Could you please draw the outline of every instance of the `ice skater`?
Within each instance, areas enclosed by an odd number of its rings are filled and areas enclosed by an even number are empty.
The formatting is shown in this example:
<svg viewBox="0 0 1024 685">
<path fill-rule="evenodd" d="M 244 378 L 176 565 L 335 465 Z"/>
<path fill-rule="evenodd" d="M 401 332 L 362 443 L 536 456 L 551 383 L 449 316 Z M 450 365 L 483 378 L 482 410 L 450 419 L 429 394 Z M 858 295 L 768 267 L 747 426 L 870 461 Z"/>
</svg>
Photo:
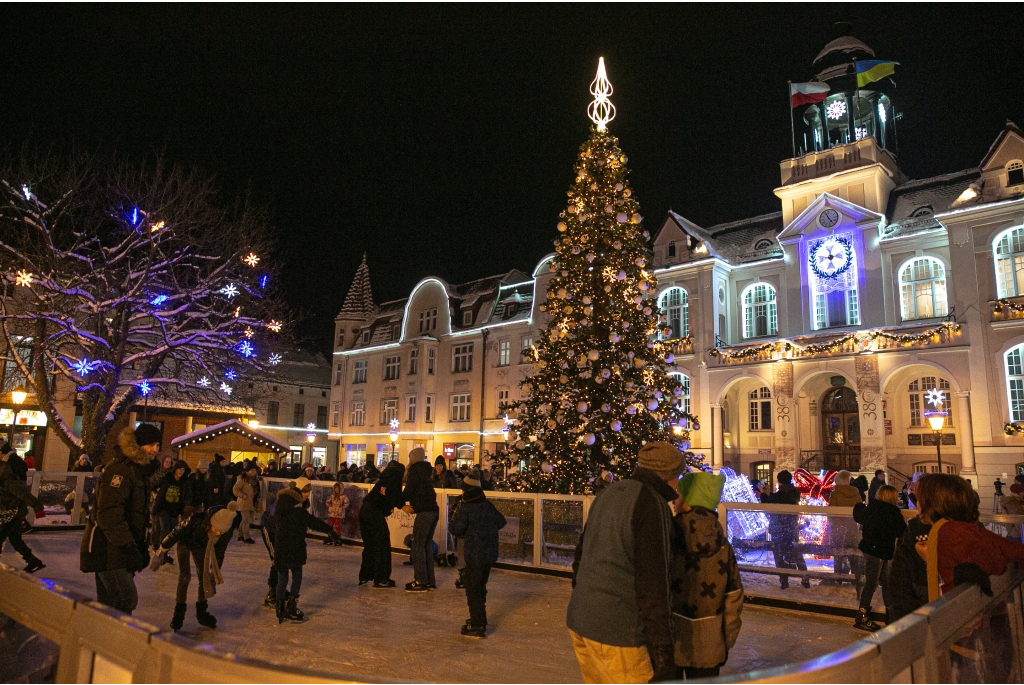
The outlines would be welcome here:
<svg viewBox="0 0 1024 685">
<path fill-rule="evenodd" d="M 391 462 L 384 470 L 377 482 L 363 500 L 359 513 L 360 532 L 363 543 L 362 561 L 359 573 L 359 586 L 373 580 L 373 588 L 383 589 L 395 587 L 395 582 L 391 578 L 391 546 L 390 531 L 386 520 L 395 507 L 401 507 L 404 502 L 402 492 L 402 480 L 405 470 L 404 466 L 397 462 Z"/>
<path fill-rule="evenodd" d="M 343 493 L 341 484 L 336 482 L 333 486 L 333 495 L 327 500 L 328 518 L 328 525 L 331 526 L 335 533 L 338 537 L 337 542 L 333 542 L 331 538 L 326 539 L 324 544 L 335 544 L 340 545 L 341 526 L 343 522 L 345 513 L 349 505 L 349 500 Z"/>
<path fill-rule="evenodd" d="M 0 550 L 6 540 L 10 540 L 12 546 L 22 556 L 26 563 L 25 572 L 34 573 L 46 567 L 44 563 L 37 558 L 21 538 L 21 528 L 23 513 L 27 513 L 29 506 L 33 510 L 37 521 L 45 516 L 43 506 L 38 498 L 32 495 L 22 480 L 18 479 L 11 467 L 6 463 L 0 462 Z"/>
</svg>

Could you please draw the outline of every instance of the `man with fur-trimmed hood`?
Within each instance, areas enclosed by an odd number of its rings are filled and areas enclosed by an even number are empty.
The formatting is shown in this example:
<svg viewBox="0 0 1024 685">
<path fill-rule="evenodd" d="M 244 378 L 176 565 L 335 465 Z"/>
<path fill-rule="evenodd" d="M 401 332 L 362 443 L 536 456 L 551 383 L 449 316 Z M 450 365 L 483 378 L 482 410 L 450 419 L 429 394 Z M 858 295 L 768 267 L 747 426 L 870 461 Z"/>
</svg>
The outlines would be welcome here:
<svg viewBox="0 0 1024 685">
<path fill-rule="evenodd" d="M 124 429 L 114 450 L 115 456 L 104 468 L 96 489 L 96 502 L 87 525 L 81 548 L 81 571 L 96 573 L 97 598 L 99 602 L 130 615 L 139 602 L 133 575 L 147 566 L 149 561 L 146 536 L 149 491 L 147 475 L 150 460 L 159 450 L 162 436 L 160 430 L 151 424 L 141 424 L 133 431 L 129 428 Z"/>
</svg>

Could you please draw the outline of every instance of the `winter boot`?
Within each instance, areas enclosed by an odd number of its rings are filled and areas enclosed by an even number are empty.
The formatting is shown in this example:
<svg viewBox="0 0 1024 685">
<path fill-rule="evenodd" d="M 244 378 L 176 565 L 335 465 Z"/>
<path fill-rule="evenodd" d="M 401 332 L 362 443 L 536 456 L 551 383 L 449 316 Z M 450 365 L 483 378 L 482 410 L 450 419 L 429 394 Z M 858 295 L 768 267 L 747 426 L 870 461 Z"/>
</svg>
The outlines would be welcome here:
<svg viewBox="0 0 1024 685">
<path fill-rule="evenodd" d="M 871 619 L 869 615 L 869 610 L 864 608 L 859 608 L 858 617 L 854 624 L 854 628 L 860 630 L 868 632 L 874 632 L 878 630 L 882 627 Z"/>
<path fill-rule="evenodd" d="M 285 618 L 292 621 L 300 622 L 304 620 L 304 613 L 297 608 L 298 595 L 294 595 L 290 593 L 287 596 L 285 614 Z"/>
<path fill-rule="evenodd" d="M 175 603 L 174 613 L 170 625 L 172 630 L 176 632 L 182 628 L 187 608 L 187 603 Z"/>
<path fill-rule="evenodd" d="M 461 629 L 461 634 L 468 637 L 482 638 L 486 638 L 486 626 L 463 625 Z"/>
<path fill-rule="evenodd" d="M 465 589 L 465 569 L 458 569 L 458 577 L 455 582 L 455 587 L 458 589 Z"/>
<path fill-rule="evenodd" d="M 206 601 L 196 603 L 196 617 L 199 624 L 205 627 L 215 629 L 217 624 L 216 619 L 213 615 L 208 612 L 208 602 Z"/>
<path fill-rule="evenodd" d="M 274 609 L 276 604 L 276 592 L 274 588 L 270 588 L 264 600 L 264 607 Z"/>
<path fill-rule="evenodd" d="M 26 560 L 27 564 L 24 570 L 28 573 L 34 573 L 46 567 L 46 565 L 39 559 L 33 555 L 31 555 Z"/>
<path fill-rule="evenodd" d="M 277 600 L 275 606 L 276 610 L 276 614 L 279 624 L 283 623 L 286 617 L 286 602 L 283 600 Z"/>
</svg>

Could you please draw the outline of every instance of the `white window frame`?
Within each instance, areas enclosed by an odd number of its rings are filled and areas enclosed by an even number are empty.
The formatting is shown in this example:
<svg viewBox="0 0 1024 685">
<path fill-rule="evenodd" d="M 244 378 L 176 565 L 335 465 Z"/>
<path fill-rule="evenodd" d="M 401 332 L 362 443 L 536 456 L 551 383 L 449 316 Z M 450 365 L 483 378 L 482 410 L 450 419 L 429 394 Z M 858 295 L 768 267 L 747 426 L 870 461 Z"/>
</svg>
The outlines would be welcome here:
<svg viewBox="0 0 1024 685">
<path fill-rule="evenodd" d="M 381 399 L 381 425 L 386 428 L 388 428 L 392 419 L 396 419 L 398 416 L 398 398 L 392 398 L 390 399 Z"/>
<path fill-rule="evenodd" d="M 676 377 L 683 387 L 683 394 L 678 399 L 676 403 L 678 408 L 686 414 L 690 414 L 691 400 L 691 395 L 690 380 L 688 376 L 682 373 L 676 372 L 669 375 Z"/>
<path fill-rule="evenodd" d="M 521 338 L 521 348 L 520 363 L 529 363 L 529 361 L 526 356 L 526 355 L 530 348 L 533 344 L 533 340 L 532 336 L 526 336 Z"/>
<path fill-rule="evenodd" d="M 746 286 L 741 295 L 743 318 L 743 338 L 769 337 L 777 335 L 778 326 L 777 303 L 777 295 L 775 287 L 771 284 L 766 282 L 756 282 Z M 763 334 L 758 334 L 756 323 L 761 316 L 765 318 L 767 332 Z"/>
<path fill-rule="evenodd" d="M 923 419 L 924 412 L 934 408 L 926 401 L 925 394 L 934 388 L 943 391 L 943 410 L 947 412 L 944 426 L 950 428 L 954 427 L 951 389 L 951 385 L 947 378 L 939 376 L 927 376 L 916 378 L 908 384 L 908 396 L 909 426 L 915 428 L 926 427 L 926 423 Z"/>
<path fill-rule="evenodd" d="M 772 413 L 772 398 L 770 389 L 765 385 L 748 392 L 749 409 L 748 420 L 748 430 L 752 432 L 757 431 L 762 431 L 766 432 L 775 430 Z"/>
<path fill-rule="evenodd" d="M 948 302 L 946 278 L 946 268 L 942 261 L 935 257 L 925 255 L 907 260 L 898 271 L 899 277 L 901 318 L 905 321 L 941 317 L 948 315 Z"/>
<path fill-rule="evenodd" d="M 471 394 L 467 393 L 461 393 L 457 394 L 452 394 L 450 399 L 451 405 L 451 422 L 467 422 L 471 420 Z"/>
<path fill-rule="evenodd" d="M 368 360 L 364 359 L 354 361 L 353 366 L 353 384 L 361 384 L 367 382 L 367 374 Z"/>
<path fill-rule="evenodd" d="M 405 421 L 412 423 L 416 422 L 417 395 L 406 395 L 406 416 Z"/>
<path fill-rule="evenodd" d="M 666 326 L 672 329 L 671 338 L 682 338 L 689 335 L 688 308 L 688 292 L 680 286 L 672 286 L 664 291 L 658 298 L 658 309 L 666 318 Z"/>
<path fill-rule="evenodd" d="M 503 412 L 502 408 L 502 404 L 507 404 L 510 400 L 510 389 L 507 387 L 502 387 L 497 389 L 496 393 L 497 397 L 496 410 L 496 416 L 501 416 Z"/>
<path fill-rule="evenodd" d="M 365 426 L 365 401 L 353 401 L 351 405 L 350 421 L 349 426 Z"/>
<path fill-rule="evenodd" d="M 462 323 L 462 327 L 467 327 L 472 326 L 473 322 L 473 313 L 471 309 L 463 310 Z"/>
<path fill-rule="evenodd" d="M 497 366 L 508 366 L 510 363 L 510 358 L 511 340 L 499 340 L 498 351 L 499 352 Z"/>
<path fill-rule="evenodd" d="M 1024 226 L 1017 226 L 1002 232 L 993 241 L 993 250 L 997 295 L 1000 298 L 1024 296 Z"/>
<path fill-rule="evenodd" d="M 338 427 L 340 422 L 341 405 L 341 401 L 332 402 L 331 421 L 331 427 Z"/>
<path fill-rule="evenodd" d="M 383 381 L 396 380 L 400 378 L 401 355 L 390 355 L 385 357 L 383 367 Z"/>
<path fill-rule="evenodd" d="M 367 345 L 370 341 L 371 333 L 370 329 L 365 329 L 362 333 L 362 343 Z"/>
<path fill-rule="evenodd" d="M 433 415 L 433 405 L 434 395 L 429 394 L 425 395 L 424 408 L 424 423 L 433 423 L 434 418 Z"/>
<path fill-rule="evenodd" d="M 429 348 L 427 351 L 427 375 L 434 375 L 435 371 L 436 354 L 436 350 L 433 348 Z"/>
<path fill-rule="evenodd" d="M 473 343 L 467 343 L 453 346 L 452 353 L 452 372 L 456 373 L 471 372 L 473 360 Z"/>
<path fill-rule="evenodd" d="M 343 363 L 338 363 L 336 366 L 335 376 L 334 383 L 335 386 L 341 385 L 343 377 Z"/>
<path fill-rule="evenodd" d="M 1012 348 L 1004 354 L 1004 371 L 1006 375 L 1009 416 L 1011 422 L 1017 422 L 1024 421 L 1024 344 Z"/>
<path fill-rule="evenodd" d="M 416 375 L 418 372 L 418 368 L 419 350 L 418 346 L 415 346 L 410 349 L 409 362 L 409 375 Z"/>
</svg>

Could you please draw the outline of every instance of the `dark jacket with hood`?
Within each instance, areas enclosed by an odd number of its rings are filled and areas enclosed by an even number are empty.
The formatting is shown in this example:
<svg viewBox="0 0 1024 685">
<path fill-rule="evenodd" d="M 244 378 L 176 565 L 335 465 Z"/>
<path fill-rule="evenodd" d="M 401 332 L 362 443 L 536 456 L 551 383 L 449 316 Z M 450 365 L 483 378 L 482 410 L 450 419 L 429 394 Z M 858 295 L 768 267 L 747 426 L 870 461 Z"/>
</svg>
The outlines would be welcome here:
<svg viewBox="0 0 1024 685">
<path fill-rule="evenodd" d="M 373 513 L 383 517 L 390 516 L 394 508 L 401 507 L 404 503 L 402 488 L 402 479 L 405 469 L 401 467 L 387 467 L 381 474 L 375 485 L 363 499 L 362 507 L 367 509 L 367 514 Z M 362 516 L 362 508 L 359 515 Z"/>
<path fill-rule="evenodd" d="M 673 553 L 670 573 L 675 649 L 675 663 L 680 666 L 696 668 L 712 668 L 723 665 L 739 634 L 742 623 L 740 616 L 743 603 L 743 588 L 734 552 L 725 535 L 715 512 L 696 505 L 690 510 L 676 515 L 672 549 Z"/>
<path fill-rule="evenodd" d="M 407 470 L 407 482 L 403 492 L 403 499 L 409 503 L 417 514 L 434 511 L 438 511 L 436 496 L 431 478 L 434 469 L 427 461 L 420 461 L 410 465 Z"/>
<path fill-rule="evenodd" d="M 190 470 L 186 462 L 182 460 L 178 460 L 160 482 L 158 492 L 153 507 L 153 515 L 164 511 L 170 516 L 172 523 L 176 523 L 177 519 L 183 515 L 186 506 L 190 497 Z M 174 474 L 179 469 L 185 469 L 181 479 L 175 479 Z"/>
<path fill-rule="evenodd" d="M 11 451 L 5 463 L 9 466 L 15 478 L 24 483 L 27 478 L 28 467 L 25 461 L 15 452 Z"/>
<path fill-rule="evenodd" d="M 667 502 L 674 500 L 679 494 L 652 470 L 637 468 L 631 478 L 618 481 L 604 489 L 592 504 L 589 517 L 576 549 L 573 565 L 573 590 L 567 610 L 567 627 L 579 635 L 602 644 L 626 647 L 646 646 L 652 654 L 671 653 L 673 641 L 669 582 L 668 578 L 671 550 L 672 517 Z"/>
<path fill-rule="evenodd" d="M 907 528 L 895 549 L 889 576 L 889 586 L 885 598 L 886 607 L 893 620 L 901 618 L 928 603 L 928 587 L 926 562 L 918 555 L 914 543 L 927 541 L 931 526 L 922 522 L 918 516 L 907 522 Z"/>
<path fill-rule="evenodd" d="M 777 515 L 769 515 L 770 530 L 772 535 L 788 543 L 795 543 L 798 537 L 799 531 L 798 516 L 792 515 Z M 780 483 L 776 492 L 762 495 L 760 502 L 764 504 L 775 504 L 798 505 L 800 501 L 800 492 L 790 483 Z"/>
<path fill-rule="evenodd" d="M 876 498 L 869 500 L 868 505 L 860 504 L 855 505 L 853 513 L 854 520 L 863 526 L 862 538 L 858 548 L 864 553 L 886 561 L 892 560 L 897 540 L 901 538 L 906 530 L 907 524 L 899 508 Z"/>
<path fill-rule="evenodd" d="M 226 476 L 224 468 L 222 465 L 224 459 L 222 456 L 220 460 L 214 459 L 209 468 L 210 490 L 210 505 L 223 504 L 227 501 L 225 494 L 225 482 Z M 219 491 L 214 493 L 214 489 Z"/>
<path fill-rule="evenodd" d="M 194 513 L 209 508 L 211 505 L 212 489 L 209 468 L 206 475 L 197 470 L 188 476 L 188 483 L 186 487 L 185 507 L 183 513 L 184 516 L 189 517 Z"/>
<path fill-rule="evenodd" d="M 90 515 L 81 546 L 81 571 L 88 572 L 124 568 L 131 572 L 140 571 L 148 565 L 148 546 L 146 540 L 149 488 L 146 476 L 149 459 L 139 446 L 131 429 L 125 427 L 114 450 L 115 456 L 103 470 L 96 488 L 95 505 Z"/>
<path fill-rule="evenodd" d="M 327 523 L 312 515 L 304 508 L 302 494 L 294 488 L 288 486 L 278 493 L 273 519 L 274 533 L 274 565 L 280 569 L 287 569 L 300 567 L 306 563 L 306 535 L 309 528 L 327 534 L 334 533 Z"/>
<path fill-rule="evenodd" d="M 182 544 L 201 555 L 204 554 L 209 540 L 208 529 L 209 521 L 213 515 L 225 507 L 215 506 L 205 511 L 193 514 L 188 520 L 180 524 L 164 537 L 160 544 L 163 549 L 171 549 L 174 545 Z M 240 523 L 240 515 L 236 514 L 233 521 L 231 528 L 223 533 L 214 545 L 218 565 L 222 565 L 226 548 L 231 540 L 233 532 Z"/>
<path fill-rule="evenodd" d="M 486 497 L 481 487 L 470 487 L 465 490 L 462 502 L 449 525 L 449 533 L 454 536 L 463 537 L 465 541 L 465 560 L 468 565 L 475 566 L 492 565 L 498 561 L 499 532 L 507 523 L 505 518 Z"/>
</svg>

